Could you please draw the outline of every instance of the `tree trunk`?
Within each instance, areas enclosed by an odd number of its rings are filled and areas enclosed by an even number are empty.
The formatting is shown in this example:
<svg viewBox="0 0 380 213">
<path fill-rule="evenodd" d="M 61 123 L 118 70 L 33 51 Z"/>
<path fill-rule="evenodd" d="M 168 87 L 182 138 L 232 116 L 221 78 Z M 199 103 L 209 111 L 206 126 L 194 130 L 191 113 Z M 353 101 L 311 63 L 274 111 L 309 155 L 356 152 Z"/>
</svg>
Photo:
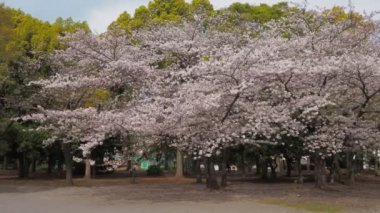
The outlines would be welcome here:
<svg viewBox="0 0 380 213">
<path fill-rule="evenodd" d="M 244 146 L 243 145 L 243 149 L 241 153 L 241 164 L 242 174 L 245 178 L 246 174 L 246 168 L 245 155 L 246 151 Z"/>
<path fill-rule="evenodd" d="M 222 164 L 220 169 L 221 177 L 221 187 L 223 188 L 227 186 L 227 163 L 228 155 L 228 151 L 224 149 L 223 152 L 222 160 Z"/>
<path fill-rule="evenodd" d="M 375 153 L 375 175 L 378 176 L 380 175 L 379 166 L 379 150 L 377 149 Z"/>
<path fill-rule="evenodd" d="M 181 151 L 177 149 L 176 158 L 176 172 L 175 176 L 179 178 L 182 177 L 183 177 L 183 160 Z"/>
<path fill-rule="evenodd" d="M 268 165 L 266 157 L 265 158 L 261 158 L 261 178 L 265 180 L 269 179 L 268 178 Z"/>
<path fill-rule="evenodd" d="M 292 165 L 292 159 L 288 157 L 286 159 L 286 165 L 287 175 L 286 173 L 287 177 L 291 177 Z"/>
<path fill-rule="evenodd" d="M 302 169 L 301 158 L 299 158 L 298 160 L 297 158 L 297 163 L 298 179 L 298 183 L 301 183 L 301 185 L 304 181 L 303 172 L 302 174 Z"/>
<path fill-rule="evenodd" d="M 88 155 L 85 159 L 85 173 L 84 178 L 87 179 L 91 179 L 91 167 L 90 158 Z"/>
<path fill-rule="evenodd" d="M 23 153 L 19 153 L 18 156 L 19 154 L 18 159 L 18 177 L 20 178 L 24 178 L 25 176 L 25 172 L 24 168 L 25 166 L 25 162 Z"/>
<path fill-rule="evenodd" d="M 36 171 L 37 163 L 37 159 L 33 158 L 31 168 L 31 170 L 34 174 Z"/>
<path fill-rule="evenodd" d="M 339 161 L 339 157 L 336 155 L 334 155 L 332 164 L 331 168 L 330 183 L 332 184 L 336 182 L 336 180 L 340 181 L 341 179 L 341 175 Z"/>
<path fill-rule="evenodd" d="M 326 185 L 326 178 L 325 163 L 325 159 L 320 156 L 317 153 L 315 156 L 314 162 L 315 160 L 315 186 L 318 188 L 324 188 Z"/>
<path fill-rule="evenodd" d="M 347 152 L 346 158 L 347 162 L 347 166 L 348 178 L 347 183 L 351 185 L 352 184 L 354 184 L 355 180 L 355 166 L 354 153 L 352 152 Z"/>
<path fill-rule="evenodd" d="M 207 184 L 207 188 L 211 189 L 212 190 L 220 190 L 222 187 L 222 178 L 220 172 L 215 170 L 215 165 L 213 157 L 212 157 L 207 160 L 211 163 L 208 163 L 208 171 Z"/>
<path fill-rule="evenodd" d="M 19 169 L 20 166 L 19 165 L 20 163 L 17 157 L 14 162 L 13 167 L 14 170 Z"/>
<path fill-rule="evenodd" d="M 51 174 L 54 166 L 54 162 L 52 154 L 49 154 L 48 157 L 48 163 L 47 161 L 48 165 L 47 172 L 49 174 Z"/>
<path fill-rule="evenodd" d="M 271 170 L 270 177 L 273 180 L 277 178 L 277 176 L 276 169 L 278 165 L 277 165 L 275 161 L 277 160 L 275 158 L 274 160 L 270 158 L 269 159 L 268 163 Z"/>
<path fill-rule="evenodd" d="M 62 156 L 62 152 L 60 152 L 60 154 L 58 157 L 57 167 L 57 170 L 59 177 L 62 173 L 63 175 L 63 166 L 65 159 L 65 158 L 66 157 Z M 72 156 L 71 157 L 72 159 Z M 54 164 L 55 166 L 55 163 Z"/>
<path fill-rule="evenodd" d="M 22 152 L 17 155 L 19 155 L 18 157 L 19 167 L 18 165 L 19 173 L 19 178 L 28 178 L 29 176 L 29 162 L 27 158 L 25 153 L 23 152 Z"/>
<path fill-rule="evenodd" d="M 195 169 L 196 179 L 196 183 L 202 183 L 202 177 L 200 165 L 201 163 L 200 164 L 200 159 L 196 159 L 198 160 L 195 160 Z"/>
<path fill-rule="evenodd" d="M 3 157 L 3 163 L 2 167 L 5 171 L 7 168 L 8 164 L 7 160 L 8 161 L 7 157 L 5 154 Z"/>
<path fill-rule="evenodd" d="M 165 170 L 169 170 L 169 161 L 168 156 L 169 155 L 165 154 L 164 159 L 165 160 L 164 164 L 164 168 Z"/>
<path fill-rule="evenodd" d="M 64 143 L 62 145 L 62 149 L 64 153 L 65 166 L 66 172 L 66 183 L 69 185 L 73 185 L 72 165 L 72 156 L 71 151 L 70 144 Z"/>
<path fill-rule="evenodd" d="M 256 171 L 256 175 L 260 175 L 261 173 L 261 168 L 260 155 L 258 155 L 255 157 Z"/>
</svg>

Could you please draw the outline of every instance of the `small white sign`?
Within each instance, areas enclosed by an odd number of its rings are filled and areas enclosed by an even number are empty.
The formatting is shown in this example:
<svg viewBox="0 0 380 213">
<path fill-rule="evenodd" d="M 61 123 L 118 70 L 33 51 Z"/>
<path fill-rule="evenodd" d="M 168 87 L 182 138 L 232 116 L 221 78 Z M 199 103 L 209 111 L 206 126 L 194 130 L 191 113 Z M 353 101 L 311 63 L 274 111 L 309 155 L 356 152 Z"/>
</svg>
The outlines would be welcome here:
<svg viewBox="0 0 380 213">
<path fill-rule="evenodd" d="M 214 171 L 219 171 L 219 165 L 214 165 Z"/>
</svg>

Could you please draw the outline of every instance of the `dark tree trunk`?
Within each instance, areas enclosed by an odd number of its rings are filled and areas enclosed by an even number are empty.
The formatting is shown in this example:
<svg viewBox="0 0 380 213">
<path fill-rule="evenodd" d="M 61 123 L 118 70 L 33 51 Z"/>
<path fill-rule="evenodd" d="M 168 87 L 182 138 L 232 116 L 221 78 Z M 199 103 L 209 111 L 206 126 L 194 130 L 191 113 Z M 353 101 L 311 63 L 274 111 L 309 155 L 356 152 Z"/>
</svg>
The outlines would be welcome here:
<svg viewBox="0 0 380 213">
<path fill-rule="evenodd" d="M 18 159 L 19 165 L 18 170 L 19 168 L 19 178 L 28 178 L 29 176 L 29 162 L 27 158 L 25 153 L 23 152 L 22 152 L 18 154 Z"/>
<path fill-rule="evenodd" d="M 266 157 L 262 158 L 261 159 L 261 177 L 262 179 L 267 180 L 268 178 L 268 165 Z"/>
<path fill-rule="evenodd" d="M 157 167 L 160 168 L 161 168 L 161 165 L 162 153 L 158 153 L 157 155 L 156 153 L 156 157 Z"/>
<path fill-rule="evenodd" d="M 260 155 L 258 155 L 255 157 L 256 171 L 256 175 L 260 175 L 261 173 L 261 168 Z"/>
<path fill-rule="evenodd" d="M 378 176 L 380 175 L 379 166 L 379 150 L 376 150 L 375 155 L 375 159 L 374 157 L 375 161 L 375 175 Z"/>
<path fill-rule="evenodd" d="M 218 165 L 219 167 L 219 164 L 216 164 L 215 161 L 214 157 L 211 157 L 207 159 L 208 162 L 207 174 L 208 172 L 206 184 L 207 188 L 211 189 L 212 190 L 219 190 L 223 188 L 226 183 L 223 183 L 223 171 L 220 171 L 224 168 L 225 168 L 222 164 L 217 172 L 215 169 L 216 165 Z"/>
<path fill-rule="evenodd" d="M 341 175 L 339 161 L 339 157 L 336 155 L 334 155 L 332 165 L 331 167 L 330 182 L 332 184 L 336 182 L 336 180 L 340 181 L 341 179 Z"/>
<path fill-rule="evenodd" d="M 96 171 L 95 167 L 96 169 L 95 165 L 94 165 L 90 167 L 91 169 L 91 177 L 94 178 L 96 177 Z"/>
<path fill-rule="evenodd" d="M 164 159 L 164 168 L 165 170 L 169 170 L 169 161 L 168 156 L 169 155 L 165 154 Z"/>
<path fill-rule="evenodd" d="M 32 163 L 31 171 L 34 173 L 36 172 L 37 163 L 37 159 L 33 158 Z"/>
<path fill-rule="evenodd" d="M 209 170 L 208 180 L 207 183 L 208 183 L 207 187 L 212 190 L 219 190 L 221 187 L 221 180 L 217 180 L 220 178 L 218 178 L 214 168 L 215 165 L 212 159 L 210 159 Z"/>
<path fill-rule="evenodd" d="M 246 151 L 244 146 L 243 146 L 241 154 L 241 163 L 242 175 L 245 176 L 246 176 L 246 168 L 245 155 Z"/>
<path fill-rule="evenodd" d="M 62 175 L 63 173 L 63 165 L 66 161 L 65 160 L 64 154 L 61 152 L 59 152 L 57 166 L 57 171 L 59 175 Z M 54 164 L 55 166 L 55 163 Z"/>
<path fill-rule="evenodd" d="M 222 161 L 221 170 L 220 168 L 221 176 L 221 187 L 223 188 L 227 186 L 227 164 L 228 154 L 229 154 L 227 150 L 224 149 L 223 152 Z"/>
<path fill-rule="evenodd" d="M 208 159 L 207 156 L 204 161 L 205 163 L 206 179 L 206 187 L 209 188 L 209 183 L 211 172 L 210 168 L 211 166 L 210 167 L 211 162 L 209 157 Z"/>
<path fill-rule="evenodd" d="M 270 158 L 269 157 L 268 164 L 271 169 L 271 174 L 270 172 L 271 176 L 270 174 L 271 179 L 275 179 L 277 178 L 277 174 L 276 171 L 277 165 L 275 161 L 276 160 L 273 160 Z"/>
<path fill-rule="evenodd" d="M 5 154 L 3 157 L 3 163 L 2 167 L 5 171 L 7 168 L 8 164 L 7 160 L 8 161 L 7 157 Z"/>
<path fill-rule="evenodd" d="M 49 174 L 51 174 L 54 167 L 54 159 L 52 155 L 53 154 L 49 154 L 48 159 L 48 163 L 47 161 L 48 165 L 47 172 Z"/>
<path fill-rule="evenodd" d="M 301 158 L 299 158 L 298 160 L 297 158 L 297 163 L 298 179 L 298 183 L 302 183 L 301 184 L 305 181 L 304 180 L 302 172 L 302 169 Z"/>
<path fill-rule="evenodd" d="M 18 170 L 19 169 L 19 165 L 20 163 L 18 159 L 18 157 L 17 157 L 14 162 L 13 167 L 14 170 Z"/>
<path fill-rule="evenodd" d="M 195 169 L 196 179 L 196 183 L 202 183 L 202 177 L 200 165 L 201 164 L 200 161 L 201 163 L 200 159 L 196 159 L 198 160 L 195 160 Z"/>
<path fill-rule="evenodd" d="M 315 156 L 314 162 L 315 160 L 315 186 L 318 188 L 324 188 L 326 185 L 326 178 L 325 163 L 325 159 L 320 156 L 317 153 Z"/>
<path fill-rule="evenodd" d="M 286 165 L 287 175 L 286 173 L 287 177 L 291 177 L 292 165 L 292 158 L 287 157 L 286 160 Z"/>
<path fill-rule="evenodd" d="M 64 155 L 65 162 L 66 176 L 66 183 L 69 185 L 73 185 L 72 165 L 72 157 L 70 144 L 64 143 L 62 144 L 62 148 Z"/>
<path fill-rule="evenodd" d="M 347 183 L 350 184 L 350 185 L 355 183 L 355 160 L 353 159 L 354 157 L 354 153 L 352 152 L 347 152 L 346 156 L 347 164 L 347 168 L 348 178 Z"/>
</svg>

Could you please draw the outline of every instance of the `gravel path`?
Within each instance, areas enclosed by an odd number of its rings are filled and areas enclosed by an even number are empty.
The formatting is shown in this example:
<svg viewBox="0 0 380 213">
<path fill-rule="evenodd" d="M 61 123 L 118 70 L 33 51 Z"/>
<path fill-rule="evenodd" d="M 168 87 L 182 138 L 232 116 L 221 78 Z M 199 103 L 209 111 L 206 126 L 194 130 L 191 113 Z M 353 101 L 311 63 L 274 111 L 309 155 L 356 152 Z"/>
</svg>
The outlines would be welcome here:
<svg viewBox="0 0 380 213">
<path fill-rule="evenodd" d="M 71 187 L 65 187 L 58 181 L 36 181 L 0 180 L 0 213 L 69 213 L 73 212 L 84 213 L 149 213 L 191 213 L 195 212 L 236 213 L 289 213 L 306 212 L 299 210 L 305 208 L 290 208 L 288 203 L 293 204 L 318 203 L 323 206 L 329 205 L 338 207 L 342 210 L 333 212 L 380 213 L 380 186 L 377 182 L 365 181 L 358 183 L 353 187 L 339 185 L 329 190 L 316 190 L 311 182 L 301 185 L 289 183 L 271 183 L 233 182 L 223 191 L 217 191 L 211 192 L 205 189 L 204 185 L 194 184 L 187 180 L 179 181 L 162 179 L 160 184 L 160 179 L 144 179 L 138 184 L 129 184 L 128 180 L 93 180 L 89 182 L 82 182 L 77 179 L 77 186 Z M 268 204 L 265 200 L 280 202 L 275 205 Z"/>
<path fill-rule="evenodd" d="M 190 213 L 194 212 L 201 213 L 229 213 L 234 212 L 241 213 L 245 212 L 256 213 L 285 213 L 302 212 L 278 206 L 260 204 L 252 200 L 216 201 L 207 200 L 205 201 L 176 201 L 170 202 L 166 201 L 138 200 L 127 200 L 120 198 L 115 200 L 105 194 L 100 194 L 105 187 L 93 187 L 89 188 L 83 187 L 65 187 L 50 190 L 36 189 L 38 191 L 25 193 L 11 192 L 0 193 L 0 213 L 69 213 L 73 212 L 88 213 L 148 213 L 152 212 L 157 213 Z"/>
</svg>

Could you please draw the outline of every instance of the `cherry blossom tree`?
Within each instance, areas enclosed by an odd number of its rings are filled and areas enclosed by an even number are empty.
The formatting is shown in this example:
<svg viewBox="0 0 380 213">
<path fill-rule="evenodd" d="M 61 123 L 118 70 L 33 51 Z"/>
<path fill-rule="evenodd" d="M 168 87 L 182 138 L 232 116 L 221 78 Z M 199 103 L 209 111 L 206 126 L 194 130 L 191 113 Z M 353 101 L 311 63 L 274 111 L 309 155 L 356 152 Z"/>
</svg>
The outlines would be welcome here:
<svg viewBox="0 0 380 213">
<path fill-rule="evenodd" d="M 85 155 L 95 146 L 100 144 L 107 135 L 120 131 L 132 131 L 136 134 L 156 139 L 162 136 L 173 138 L 171 145 L 197 159 L 207 158 L 208 187 L 219 188 L 225 184 L 225 149 L 239 145 L 276 146 L 300 141 L 305 154 L 312 154 L 316 167 L 315 171 L 316 185 L 322 188 L 326 183 L 325 164 L 327 158 L 333 158 L 343 151 L 356 152 L 352 144 L 358 143 L 361 148 L 376 147 L 379 135 L 372 118 L 379 110 L 376 104 L 380 93 L 378 45 L 375 38 L 377 26 L 369 17 L 335 20 L 328 12 L 310 11 L 304 12 L 295 10 L 286 18 L 262 24 L 250 23 L 243 24 L 238 30 L 222 30 L 218 28 L 225 20 L 221 17 L 196 17 L 191 21 L 150 27 L 128 35 L 113 29 L 102 36 L 79 32 L 64 38 L 67 48 L 54 54 L 57 73 L 52 78 L 34 83 L 41 84 L 47 93 L 65 92 L 80 93 L 89 89 L 105 89 L 115 92 L 110 103 L 98 109 L 80 109 L 77 104 L 62 110 L 45 110 L 42 114 L 32 115 L 32 119 L 43 121 L 52 129 L 53 136 L 80 142 Z M 216 164 L 222 165 L 219 172 L 214 169 Z M 123 99 L 120 90 L 130 98 Z"/>
</svg>

